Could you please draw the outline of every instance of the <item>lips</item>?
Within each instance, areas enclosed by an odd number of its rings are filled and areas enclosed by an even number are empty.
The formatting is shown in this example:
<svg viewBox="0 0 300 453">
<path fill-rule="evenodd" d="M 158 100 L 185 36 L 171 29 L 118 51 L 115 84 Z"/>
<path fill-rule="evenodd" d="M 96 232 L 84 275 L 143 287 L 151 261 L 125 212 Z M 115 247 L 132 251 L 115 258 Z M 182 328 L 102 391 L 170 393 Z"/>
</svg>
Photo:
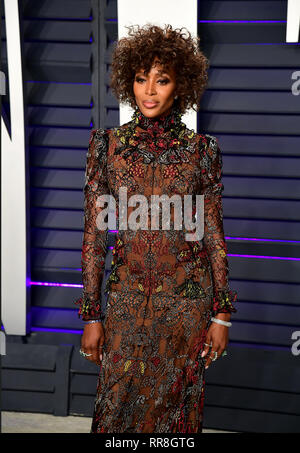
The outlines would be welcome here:
<svg viewBox="0 0 300 453">
<path fill-rule="evenodd" d="M 157 106 L 158 104 L 157 102 L 149 101 L 143 101 L 143 105 L 147 108 L 153 108 Z"/>
</svg>

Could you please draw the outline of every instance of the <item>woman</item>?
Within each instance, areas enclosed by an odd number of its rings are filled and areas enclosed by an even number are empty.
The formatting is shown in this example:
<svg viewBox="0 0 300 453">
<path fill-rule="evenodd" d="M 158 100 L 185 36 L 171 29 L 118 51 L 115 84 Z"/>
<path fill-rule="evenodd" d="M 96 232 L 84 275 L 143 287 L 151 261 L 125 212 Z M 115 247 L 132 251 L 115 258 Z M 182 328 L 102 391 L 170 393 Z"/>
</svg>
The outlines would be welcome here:
<svg viewBox="0 0 300 453">
<path fill-rule="evenodd" d="M 101 365 L 91 432 L 116 433 L 134 432 L 153 433 L 198 433 L 202 431 L 205 369 L 226 351 L 229 321 L 237 293 L 229 289 L 227 251 L 224 238 L 221 193 L 224 187 L 221 181 L 222 160 L 219 146 L 215 137 L 190 131 L 180 118 L 189 107 L 199 109 L 199 102 L 207 82 L 208 61 L 198 48 L 199 39 L 169 26 L 162 28 L 148 24 L 135 30 L 129 26 L 129 37 L 119 40 L 113 54 L 111 87 L 118 100 L 129 103 L 135 110 L 131 121 L 111 130 L 92 130 L 87 158 L 85 190 L 85 221 L 82 254 L 83 296 L 77 302 L 80 306 L 79 314 L 86 322 L 81 343 L 81 353 L 89 360 Z M 152 195 L 200 195 L 204 195 L 204 235 L 202 240 L 186 240 L 187 229 L 184 223 L 182 229 L 174 228 L 174 213 L 172 209 L 169 229 L 151 229 L 151 210 L 146 208 L 147 227 L 138 229 L 121 228 L 120 221 L 128 220 L 133 215 L 135 206 L 130 203 L 120 210 L 119 188 L 127 188 L 127 201 L 133 195 L 144 195 L 150 204 Z M 105 262 L 107 230 L 97 228 L 96 217 L 104 214 L 103 207 L 95 204 L 98 196 L 109 193 L 113 194 L 117 207 L 118 233 L 113 255 L 112 270 L 105 287 L 108 292 L 106 314 L 101 307 L 100 294 Z"/>
</svg>

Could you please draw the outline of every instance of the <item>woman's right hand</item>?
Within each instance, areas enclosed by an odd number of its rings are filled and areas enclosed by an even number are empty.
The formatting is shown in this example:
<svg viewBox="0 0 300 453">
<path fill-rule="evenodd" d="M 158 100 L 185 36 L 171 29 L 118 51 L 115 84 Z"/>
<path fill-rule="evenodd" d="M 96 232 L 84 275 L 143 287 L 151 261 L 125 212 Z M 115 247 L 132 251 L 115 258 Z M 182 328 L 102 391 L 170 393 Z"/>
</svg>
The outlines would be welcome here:
<svg viewBox="0 0 300 453">
<path fill-rule="evenodd" d="M 96 323 L 85 324 L 83 334 L 81 340 L 81 350 L 86 353 L 93 354 L 85 359 L 87 359 L 97 364 L 97 365 L 101 365 L 101 363 L 103 356 L 103 347 L 105 340 L 105 335 L 103 326 L 101 321 Z"/>
</svg>

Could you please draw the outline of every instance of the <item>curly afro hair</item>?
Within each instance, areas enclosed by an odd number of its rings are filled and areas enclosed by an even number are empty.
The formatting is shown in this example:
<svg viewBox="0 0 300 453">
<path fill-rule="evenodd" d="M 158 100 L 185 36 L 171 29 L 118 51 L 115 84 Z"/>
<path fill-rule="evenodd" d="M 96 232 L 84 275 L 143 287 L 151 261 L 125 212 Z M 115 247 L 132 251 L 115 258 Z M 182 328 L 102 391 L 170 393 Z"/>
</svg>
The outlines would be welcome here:
<svg viewBox="0 0 300 453">
<path fill-rule="evenodd" d="M 163 28 L 152 24 L 148 24 L 142 27 L 133 25 L 125 27 L 129 29 L 128 36 L 117 41 L 113 50 L 112 58 L 110 87 L 120 103 L 126 103 L 135 109 L 136 103 L 133 88 L 134 75 L 143 68 L 147 74 L 150 70 L 156 56 L 165 70 L 171 67 L 175 70 L 176 78 L 176 93 L 178 97 L 177 103 L 182 114 L 190 108 L 197 111 L 200 107 L 200 100 L 208 82 L 208 70 L 209 64 L 208 60 L 199 48 L 200 37 L 193 38 L 190 33 L 185 27 L 173 29 L 170 23 Z M 181 31 L 185 29 L 186 33 Z"/>
</svg>

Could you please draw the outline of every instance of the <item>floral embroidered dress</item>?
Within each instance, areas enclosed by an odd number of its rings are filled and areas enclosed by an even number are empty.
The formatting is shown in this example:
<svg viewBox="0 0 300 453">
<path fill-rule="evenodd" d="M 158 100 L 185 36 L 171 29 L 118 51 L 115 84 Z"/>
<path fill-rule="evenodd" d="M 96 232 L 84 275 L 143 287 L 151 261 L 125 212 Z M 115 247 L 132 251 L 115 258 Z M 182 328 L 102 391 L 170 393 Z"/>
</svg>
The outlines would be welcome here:
<svg viewBox="0 0 300 453">
<path fill-rule="evenodd" d="M 204 359 L 200 357 L 212 316 L 221 312 L 235 312 L 234 303 L 238 292 L 229 289 L 228 275 L 227 247 L 224 239 L 222 201 L 221 196 L 224 187 L 221 181 L 222 159 L 217 139 L 211 135 L 194 133 L 182 121 L 178 107 L 174 105 L 170 113 L 152 119 L 144 116 L 137 107 L 130 122 L 108 130 L 100 129 L 92 130 L 87 156 L 82 257 L 83 296 L 75 302 L 79 305 L 79 315 L 85 320 L 103 318 L 105 337 L 103 360 L 100 368 L 91 433 L 202 433 L 205 379 Z M 177 194 L 184 201 L 184 195 L 192 195 L 193 214 L 195 214 L 195 194 L 204 195 L 204 233 L 201 240 L 188 241 L 186 234 L 191 232 L 182 220 L 182 229 L 177 228 L 172 208 L 168 228 L 151 229 L 151 195 L 164 195 L 171 197 Z M 97 228 L 96 219 L 107 206 L 96 204 L 98 196 L 111 193 L 116 201 L 117 238 L 113 254 L 112 271 L 106 283 L 107 299 L 106 314 L 101 306 L 101 289 L 107 246 L 107 230 Z M 145 229 L 134 229 L 120 224 L 133 215 L 140 203 L 128 203 L 131 195 L 143 195 L 149 203 L 146 212 L 149 222 Z M 120 207 L 119 190 L 123 186 L 127 191 L 126 209 Z"/>
</svg>

